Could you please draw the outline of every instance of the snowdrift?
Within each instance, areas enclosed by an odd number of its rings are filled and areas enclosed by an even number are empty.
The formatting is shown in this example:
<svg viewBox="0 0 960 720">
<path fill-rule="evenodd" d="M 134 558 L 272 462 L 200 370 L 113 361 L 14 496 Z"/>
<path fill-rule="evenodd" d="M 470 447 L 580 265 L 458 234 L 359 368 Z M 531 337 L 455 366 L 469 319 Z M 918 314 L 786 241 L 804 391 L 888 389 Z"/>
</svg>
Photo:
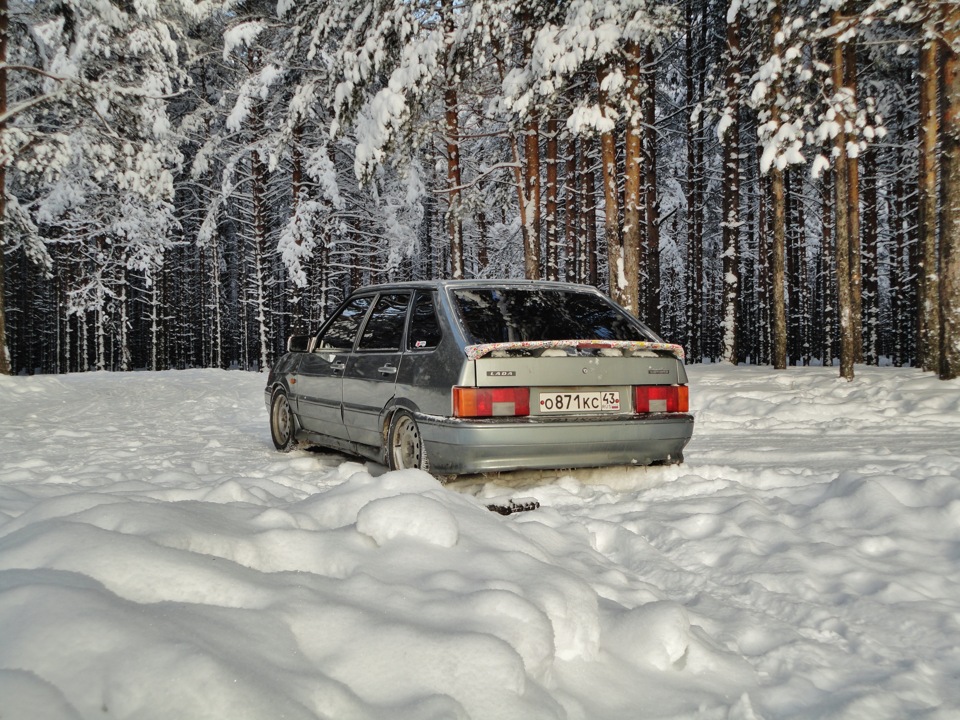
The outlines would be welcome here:
<svg viewBox="0 0 960 720">
<path fill-rule="evenodd" d="M 445 487 L 424 472 L 393 472 L 334 454 L 272 451 L 262 401 L 262 375 L 209 370 L 0 379 L 0 718 L 466 718 L 517 719 L 957 717 L 960 699 L 960 386 L 907 370 L 861 368 L 854 384 L 837 380 L 830 369 L 769 370 L 690 367 L 697 427 L 683 467 L 591 470 L 551 482 L 467 480 Z M 520 494 L 540 501 L 540 510 L 504 517 L 487 511 L 486 503 Z"/>
</svg>

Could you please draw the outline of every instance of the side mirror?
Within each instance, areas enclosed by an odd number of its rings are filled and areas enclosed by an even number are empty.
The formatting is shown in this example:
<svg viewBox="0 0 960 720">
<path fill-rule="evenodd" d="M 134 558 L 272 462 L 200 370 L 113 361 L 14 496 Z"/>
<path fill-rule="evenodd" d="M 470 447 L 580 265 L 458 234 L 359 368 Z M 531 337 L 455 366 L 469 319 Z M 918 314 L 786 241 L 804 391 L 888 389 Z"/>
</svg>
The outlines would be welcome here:
<svg viewBox="0 0 960 720">
<path fill-rule="evenodd" d="M 288 352 L 294 352 L 307 353 L 312 352 L 315 342 L 315 337 L 310 335 L 296 335 L 288 337 L 287 348 Z"/>
</svg>

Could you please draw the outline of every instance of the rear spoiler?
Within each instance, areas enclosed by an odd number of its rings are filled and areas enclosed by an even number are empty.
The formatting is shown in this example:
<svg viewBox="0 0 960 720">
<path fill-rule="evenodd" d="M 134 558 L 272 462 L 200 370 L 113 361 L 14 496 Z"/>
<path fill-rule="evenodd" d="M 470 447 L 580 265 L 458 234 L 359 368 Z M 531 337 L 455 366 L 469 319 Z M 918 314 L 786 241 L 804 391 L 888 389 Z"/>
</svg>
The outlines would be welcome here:
<svg viewBox="0 0 960 720">
<path fill-rule="evenodd" d="M 527 341 L 492 343 L 480 344 L 467 346 L 465 350 L 468 360 L 474 360 L 487 356 L 495 351 L 530 350 L 573 347 L 578 349 L 593 348 L 601 349 L 610 348 L 635 350 L 666 351 L 671 353 L 682 362 L 685 358 L 685 353 L 682 347 L 676 344 L 641 341 L 597 340 L 553 340 L 549 341 Z"/>
</svg>

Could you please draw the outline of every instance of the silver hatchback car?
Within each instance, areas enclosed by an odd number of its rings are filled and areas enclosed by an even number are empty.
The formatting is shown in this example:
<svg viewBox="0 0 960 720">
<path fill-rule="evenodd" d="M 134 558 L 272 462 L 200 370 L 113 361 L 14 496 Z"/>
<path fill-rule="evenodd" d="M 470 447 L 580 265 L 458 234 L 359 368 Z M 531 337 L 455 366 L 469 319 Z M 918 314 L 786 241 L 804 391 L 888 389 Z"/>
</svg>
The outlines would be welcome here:
<svg viewBox="0 0 960 720">
<path fill-rule="evenodd" d="M 566 283 L 519 281 L 429 281 L 368 286 L 351 294 L 314 336 L 291 336 L 287 351 L 270 370 L 265 392 L 273 443 L 284 452 L 301 443 L 327 447 L 370 458 L 393 469 L 418 468 L 446 475 L 531 468 L 556 469 L 630 464 L 679 463 L 693 428 L 682 348 L 667 343 L 594 288 Z"/>
</svg>

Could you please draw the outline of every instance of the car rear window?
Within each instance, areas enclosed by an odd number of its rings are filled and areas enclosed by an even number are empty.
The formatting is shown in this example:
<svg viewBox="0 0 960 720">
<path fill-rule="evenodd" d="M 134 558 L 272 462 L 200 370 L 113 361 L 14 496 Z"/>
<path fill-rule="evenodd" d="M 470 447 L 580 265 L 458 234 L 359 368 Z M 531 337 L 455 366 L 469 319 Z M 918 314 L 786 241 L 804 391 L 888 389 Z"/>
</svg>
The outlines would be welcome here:
<svg viewBox="0 0 960 720">
<path fill-rule="evenodd" d="M 593 293 L 551 289 L 483 287 L 453 290 L 453 294 L 466 331 L 474 344 L 505 342 L 581 339 L 600 340 L 632 340 L 647 341 L 655 339 L 653 335 L 645 333 L 623 310 L 602 296 Z"/>
</svg>

